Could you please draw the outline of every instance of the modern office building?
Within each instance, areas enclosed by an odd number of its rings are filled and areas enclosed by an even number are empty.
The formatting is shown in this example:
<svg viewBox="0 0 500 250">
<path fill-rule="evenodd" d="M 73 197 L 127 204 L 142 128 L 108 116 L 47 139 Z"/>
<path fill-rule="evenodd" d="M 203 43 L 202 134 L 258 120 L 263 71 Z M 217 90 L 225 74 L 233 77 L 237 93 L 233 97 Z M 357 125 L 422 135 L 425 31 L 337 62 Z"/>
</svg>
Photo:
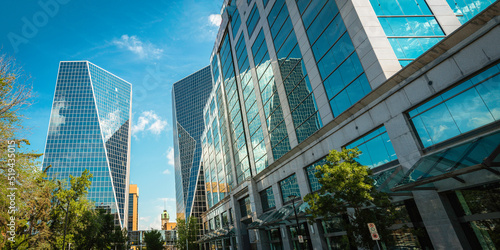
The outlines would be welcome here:
<svg viewBox="0 0 500 250">
<path fill-rule="evenodd" d="M 139 189 L 136 184 L 130 184 L 129 188 L 128 219 L 128 224 L 127 229 L 130 231 L 137 231 L 138 229 L 138 205 L 139 193 Z"/>
<path fill-rule="evenodd" d="M 109 209 L 115 216 L 115 224 L 123 228 L 127 226 L 129 187 L 130 135 L 131 102 L 132 88 L 131 84 L 101 68 L 87 61 L 65 61 L 60 63 L 48 132 L 43 164 L 44 169 L 51 166 L 47 171 L 48 177 L 69 182 L 70 175 L 79 177 L 86 168 L 93 175 L 91 187 L 87 196 L 97 207 Z"/>
<path fill-rule="evenodd" d="M 357 147 L 362 151 L 359 163 L 371 167 L 378 189 L 390 193 L 399 210 L 407 214 L 394 229 L 394 244 L 388 248 L 483 249 L 500 248 L 499 236 L 500 144 L 500 48 L 500 3 L 487 0 L 470 1 L 446 0 L 295 0 L 225 0 L 221 11 L 222 21 L 211 57 L 212 90 L 203 110 L 205 128 L 201 137 L 207 209 L 203 216 L 204 235 L 199 242 L 207 249 L 298 249 L 299 241 L 293 209 L 297 211 L 303 242 L 300 249 L 347 249 L 355 244 L 346 237 L 346 233 L 335 220 L 322 219 L 312 223 L 308 222 L 302 197 L 320 189 L 315 167 L 323 163 L 330 150 Z M 418 229 L 418 235 L 401 227 Z"/>
<path fill-rule="evenodd" d="M 201 143 L 200 139 L 203 128 L 203 115 L 202 111 L 212 88 L 210 70 L 208 66 L 196 72 L 173 84 L 172 90 L 174 135 L 175 177 L 177 218 L 184 219 L 193 216 L 200 218 L 200 215 L 206 210 L 205 197 L 205 186 L 203 177 L 203 167 L 200 159 L 201 153 Z"/>
</svg>

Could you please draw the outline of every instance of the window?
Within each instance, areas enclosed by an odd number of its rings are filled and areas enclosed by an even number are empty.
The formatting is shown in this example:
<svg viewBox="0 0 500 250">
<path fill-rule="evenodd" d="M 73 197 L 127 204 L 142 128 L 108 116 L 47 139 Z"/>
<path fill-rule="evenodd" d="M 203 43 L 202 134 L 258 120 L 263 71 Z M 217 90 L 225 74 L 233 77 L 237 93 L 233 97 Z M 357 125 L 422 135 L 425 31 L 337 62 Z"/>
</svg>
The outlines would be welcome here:
<svg viewBox="0 0 500 250">
<path fill-rule="evenodd" d="M 249 15 L 247 22 L 246 22 L 248 30 L 249 37 L 251 37 L 255 29 L 256 24 L 257 24 L 260 19 L 260 17 L 258 9 L 256 3 L 254 3 L 254 5 Z"/>
<path fill-rule="evenodd" d="M 497 64 L 436 97 L 422 104 L 408 113 L 411 121 L 421 142 L 424 147 L 428 147 L 456 136 L 494 122 L 500 120 L 500 64 Z"/>
<path fill-rule="evenodd" d="M 262 207 L 264 211 L 266 211 L 270 209 L 275 207 L 275 203 L 274 196 L 273 192 L 272 187 L 270 187 L 260 192 L 260 195 Z"/>
<path fill-rule="evenodd" d="M 354 142 L 346 146 L 348 149 L 357 147 L 362 153 L 358 156 L 357 161 L 359 163 L 370 168 L 374 168 L 376 167 L 397 159 L 394 149 L 384 126 L 366 135 Z"/>
<path fill-rule="evenodd" d="M 285 203 L 289 201 L 293 200 L 291 196 L 296 196 L 296 198 L 297 198 L 301 197 L 299 187 L 296 179 L 296 175 L 294 174 L 287 178 L 281 181 L 280 180 L 280 185 L 283 202 Z"/>
<path fill-rule="evenodd" d="M 403 67 L 407 65 L 413 60 L 422 54 L 438 42 L 445 36 L 439 24 L 424 0 L 370 0 L 370 1 L 396 55 Z"/>
<path fill-rule="evenodd" d="M 278 59 L 278 63 L 285 88 L 288 102 L 292 113 L 293 122 L 299 143 L 304 140 L 320 128 L 322 125 L 317 108 L 307 72 L 297 40 L 285 1 L 277 0 L 268 16 L 271 32 Z"/>
<path fill-rule="evenodd" d="M 306 28 L 308 38 L 312 46 L 312 51 L 317 62 L 319 72 L 323 80 L 323 82 L 334 116 L 339 115 L 371 91 L 371 89 L 353 45 L 336 4 L 334 0 L 326 1 L 312 1 L 298 0 L 298 7 L 302 14 L 302 19 Z"/>
<path fill-rule="evenodd" d="M 318 178 L 314 175 L 318 172 L 319 172 L 316 168 L 317 166 L 321 166 L 327 163 L 326 159 L 324 158 L 307 167 L 306 166 L 306 170 L 309 182 L 309 185 L 312 193 L 320 189 L 321 188 L 321 184 L 319 183 Z"/>
<path fill-rule="evenodd" d="M 245 216 L 251 215 L 252 212 L 251 207 L 250 199 L 251 198 L 247 197 L 246 198 L 239 200 L 240 209 L 241 217 L 242 218 L 247 217 Z"/>
<path fill-rule="evenodd" d="M 221 214 L 222 220 L 222 227 L 228 227 L 229 225 L 228 211 L 226 211 Z"/>
<path fill-rule="evenodd" d="M 492 0 L 473 0 L 475 1 L 469 0 L 447 0 L 448 4 L 452 9 L 462 24 L 463 24 L 485 9 L 494 2 L 496 1 Z"/>
<path fill-rule="evenodd" d="M 274 159 L 277 159 L 290 150 L 289 140 L 284 121 L 283 114 L 280 103 L 280 99 L 278 95 L 267 46 L 263 30 L 261 28 L 252 47 L 252 52 L 256 68 L 258 81 L 262 99 L 266 121 Z M 256 160 L 257 171 L 259 172 L 267 159 L 267 156 L 262 156 L 260 160 Z M 261 144 L 261 149 L 265 149 L 265 145 Z"/>
</svg>

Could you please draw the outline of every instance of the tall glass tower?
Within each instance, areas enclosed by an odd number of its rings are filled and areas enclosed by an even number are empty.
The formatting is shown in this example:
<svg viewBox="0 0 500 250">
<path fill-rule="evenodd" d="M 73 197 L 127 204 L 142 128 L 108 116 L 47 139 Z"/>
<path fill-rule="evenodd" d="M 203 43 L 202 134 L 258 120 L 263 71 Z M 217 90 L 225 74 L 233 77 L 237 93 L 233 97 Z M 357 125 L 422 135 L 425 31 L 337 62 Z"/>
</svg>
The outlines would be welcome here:
<svg viewBox="0 0 500 250">
<path fill-rule="evenodd" d="M 206 208 L 205 204 L 203 170 L 200 163 L 201 153 L 201 143 L 200 139 L 204 126 L 203 114 L 202 110 L 212 89 L 212 80 L 209 66 L 200 70 L 173 84 L 172 90 L 174 134 L 174 143 L 175 165 L 177 213 L 177 218 L 186 218 L 192 215 L 198 217 Z"/>
<path fill-rule="evenodd" d="M 101 68 L 87 61 L 60 62 L 47 139 L 43 167 L 45 168 L 51 165 L 47 172 L 49 178 L 69 181 L 69 176 L 80 176 L 85 169 L 89 170 L 93 176 L 88 198 L 98 207 L 109 209 L 115 216 L 115 224 L 126 228 L 128 211 L 130 140 L 131 94 L 131 84 Z"/>
</svg>

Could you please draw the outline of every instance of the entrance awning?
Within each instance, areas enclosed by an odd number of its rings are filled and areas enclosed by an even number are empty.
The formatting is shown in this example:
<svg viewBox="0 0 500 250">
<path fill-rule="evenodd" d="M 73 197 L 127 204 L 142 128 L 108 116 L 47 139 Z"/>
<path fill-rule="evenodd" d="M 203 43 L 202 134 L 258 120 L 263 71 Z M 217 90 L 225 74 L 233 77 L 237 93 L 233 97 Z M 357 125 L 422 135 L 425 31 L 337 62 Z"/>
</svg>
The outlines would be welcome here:
<svg viewBox="0 0 500 250">
<path fill-rule="evenodd" d="M 276 210 L 271 210 L 261 214 L 258 218 L 258 219 L 251 223 L 247 226 L 247 229 L 255 229 L 259 227 L 267 218 L 276 212 L 278 211 Z"/>
<path fill-rule="evenodd" d="M 214 231 L 212 231 L 203 235 L 197 242 L 200 243 L 217 239 L 223 239 L 231 237 L 235 235 L 234 227 L 232 226 L 228 226 L 230 227 L 220 228 Z"/>
<path fill-rule="evenodd" d="M 286 223 L 286 219 L 293 213 L 293 204 L 290 203 L 284 206 L 277 210 L 269 211 L 261 215 L 257 221 L 249 225 L 248 229 L 265 229 L 274 228 Z M 294 200 L 296 209 L 303 204 L 303 200 L 299 200 L 295 201 Z"/>
<path fill-rule="evenodd" d="M 458 176 L 482 170 L 486 170 L 500 176 L 500 172 L 495 168 L 500 167 L 500 131 L 492 134 L 480 137 L 473 140 L 441 151 L 421 158 L 407 173 L 396 186 L 391 189 L 393 191 L 407 191 L 432 188 L 432 183 L 451 178 L 463 183 L 466 181 Z"/>
</svg>

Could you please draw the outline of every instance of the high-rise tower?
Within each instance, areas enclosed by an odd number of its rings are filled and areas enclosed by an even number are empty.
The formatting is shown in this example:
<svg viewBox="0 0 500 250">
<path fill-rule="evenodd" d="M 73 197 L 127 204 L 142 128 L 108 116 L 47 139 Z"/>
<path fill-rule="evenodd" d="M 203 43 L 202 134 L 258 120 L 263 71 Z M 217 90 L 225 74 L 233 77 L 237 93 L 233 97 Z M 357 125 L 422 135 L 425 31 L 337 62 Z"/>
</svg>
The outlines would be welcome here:
<svg viewBox="0 0 500 250">
<path fill-rule="evenodd" d="M 128 224 L 127 229 L 130 231 L 137 231 L 138 229 L 138 205 L 139 193 L 139 189 L 136 184 L 132 184 L 129 186 L 128 215 Z"/>
<path fill-rule="evenodd" d="M 173 84 L 172 90 L 174 135 L 175 173 L 176 181 L 177 218 L 186 218 L 192 215 L 198 217 L 206 209 L 204 193 L 205 191 L 203 173 L 203 169 L 200 164 L 201 152 L 201 144 L 200 137 L 204 127 L 203 115 L 202 111 L 212 88 L 212 82 L 210 72 L 210 68 L 208 66 L 196 72 Z"/>
<path fill-rule="evenodd" d="M 43 167 L 52 166 L 47 170 L 48 177 L 69 181 L 69 175 L 78 176 L 87 168 L 93 175 L 92 182 L 88 197 L 96 206 L 108 209 L 115 215 L 115 224 L 125 228 L 128 215 L 128 198 L 130 147 L 130 133 L 131 99 L 132 88 L 131 84 L 101 68 L 87 61 L 60 62 L 47 139 Z"/>
</svg>

